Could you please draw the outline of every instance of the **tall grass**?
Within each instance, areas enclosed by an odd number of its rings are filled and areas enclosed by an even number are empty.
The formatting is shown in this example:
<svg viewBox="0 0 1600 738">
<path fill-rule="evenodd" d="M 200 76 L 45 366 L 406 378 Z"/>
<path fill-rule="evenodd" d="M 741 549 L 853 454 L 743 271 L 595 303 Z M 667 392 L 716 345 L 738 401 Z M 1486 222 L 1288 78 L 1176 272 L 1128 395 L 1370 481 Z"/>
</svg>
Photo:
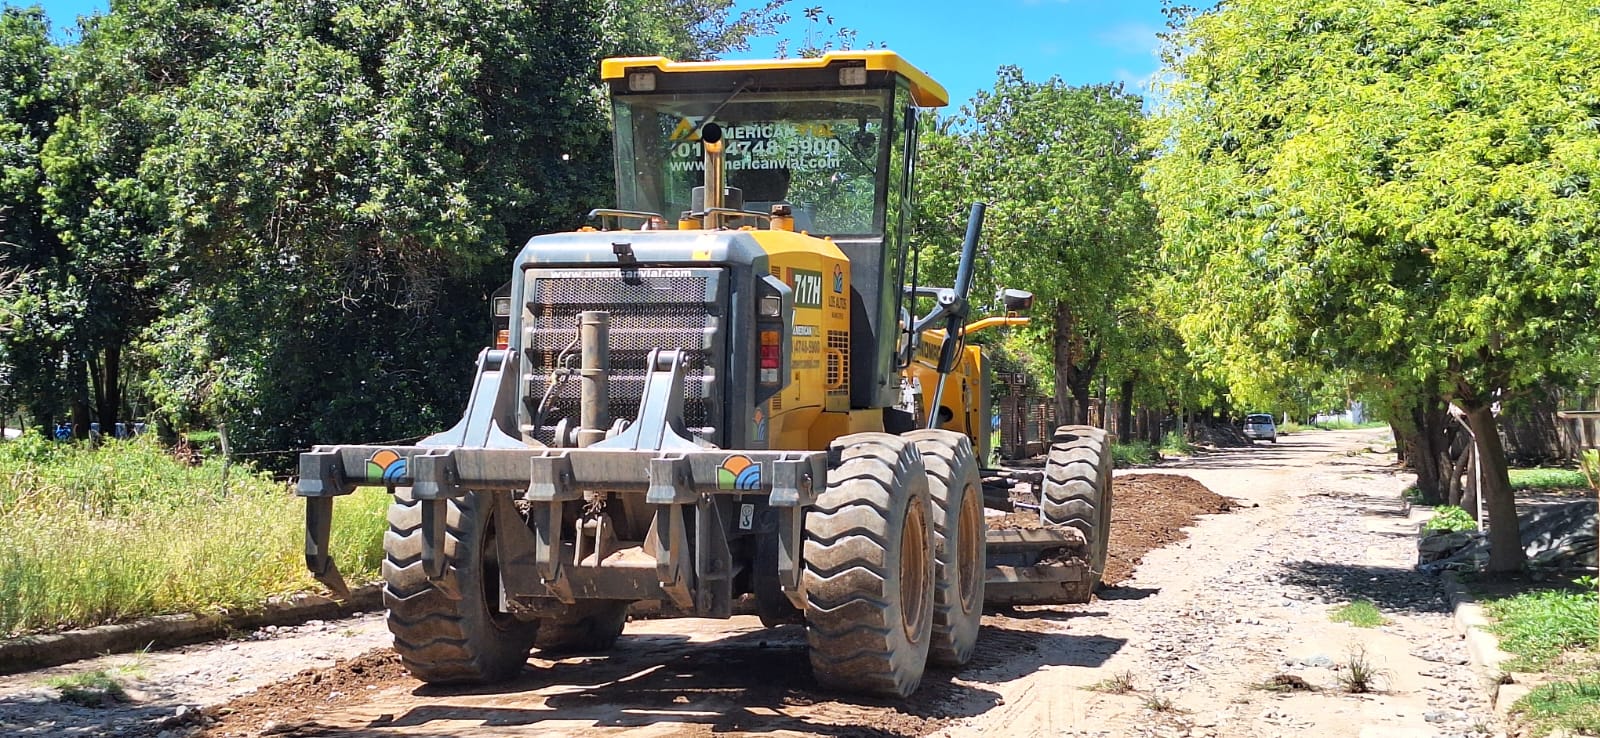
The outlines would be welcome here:
<svg viewBox="0 0 1600 738">
<path fill-rule="evenodd" d="M 31 434 L 0 445 L 0 636 L 91 625 L 150 615 L 260 606 L 269 596 L 319 588 L 302 569 L 304 503 L 283 484 L 236 464 L 224 484 L 221 463 L 214 460 L 192 468 L 175 460 L 152 440 L 107 441 L 99 450 L 51 442 Z M 364 581 L 377 577 L 388 497 L 383 489 L 366 489 L 336 503 L 332 549 L 348 579 Z"/>
</svg>

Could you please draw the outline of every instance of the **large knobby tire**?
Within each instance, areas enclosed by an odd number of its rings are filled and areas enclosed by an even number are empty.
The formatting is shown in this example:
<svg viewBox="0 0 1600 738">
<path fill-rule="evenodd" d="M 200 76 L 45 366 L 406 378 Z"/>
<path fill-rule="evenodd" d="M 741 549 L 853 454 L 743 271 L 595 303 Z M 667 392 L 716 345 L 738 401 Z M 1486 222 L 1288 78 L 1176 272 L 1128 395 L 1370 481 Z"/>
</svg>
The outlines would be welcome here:
<svg viewBox="0 0 1600 738">
<path fill-rule="evenodd" d="M 613 647 L 623 631 L 627 618 L 630 602 L 614 600 L 578 600 L 575 604 L 562 607 L 559 614 L 540 619 L 538 633 L 534 645 L 543 653 L 591 653 L 605 651 Z"/>
<path fill-rule="evenodd" d="M 828 484 L 804 519 L 803 583 L 810 659 L 815 677 L 825 687 L 859 693 L 904 697 L 917 690 L 929 653 L 933 620 L 934 536 L 929 519 L 928 478 L 917 446 L 903 438 L 883 433 L 861 433 L 840 437 L 830 447 Z"/>
<path fill-rule="evenodd" d="M 1046 465 L 1041 497 L 1041 523 L 1045 526 L 1071 526 L 1081 531 L 1086 539 L 1092 587 L 1099 585 L 1107 560 L 1111 520 L 1113 465 L 1107 433 L 1097 427 L 1072 425 L 1059 427 L 1053 436 Z"/>
<path fill-rule="evenodd" d="M 928 474 L 931 518 L 935 535 L 935 582 L 932 638 L 929 658 L 936 663 L 953 666 L 965 665 L 973 655 L 979 632 L 983 605 L 986 562 L 986 526 L 978 465 L 970 441 L 964 434 L 945 430 L 918 430 L 903 435 L 916 444 Z"/>
<path fill-rule="evenodd" d="M 409 489 L 400 489 L 388 513 L 389 529 L 384 538 L 384 600 L 389 612 L 387 622 L 403 665 L 417 678 L 430 683 L 482 684 L 514 679 L 526 664 L 539 624 L 535 621 L 524 621 L 499 611 L 499 576 L 494 555 L 494 499 L 491 493 L 471 493 L 447 502 L 444 581 L 438 585 L 427 578 L 422 561 L 421 504 L 410 498 Z"/>
</svg>

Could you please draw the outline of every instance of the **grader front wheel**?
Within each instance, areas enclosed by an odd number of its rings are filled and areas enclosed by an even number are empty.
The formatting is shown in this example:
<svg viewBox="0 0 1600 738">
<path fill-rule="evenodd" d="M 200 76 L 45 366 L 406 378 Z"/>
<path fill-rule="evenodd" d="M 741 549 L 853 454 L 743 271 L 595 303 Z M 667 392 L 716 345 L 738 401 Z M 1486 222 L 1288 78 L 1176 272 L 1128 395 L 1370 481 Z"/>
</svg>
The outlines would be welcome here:
<svg viewBox="0 0 1600 738">
<path fill-rule="evenodd" d="M 928 476 L 916 445 L 906 439 L 884 433 L 862 433 L 840 437 L 831 445 L 828 485 L 804 519 L 803 584 L 810 660 L 817 680 L 826 687 L 854 692 L 903 697 L 915 691 L 921 680 L 929 652 L 933 624 L 934 534 L 929 519 Z"/>
<path fill-rule="evenodd" d="M 443 548 L 445 579 L 442 586 L 427 578 L 422 560 L 421 504 L 411 499 L 408 489 L 400 489 L 388 512 L 389 526 L 384 542 L 384 600 L 389 612 L 387 623 L 394 637 L 394 646 L 408 672 L 428 683 L 492 683 L 516 678 L 526 663 L 539 624 L 499 612 L 499 576 L 494 541 L 496 526 L 522 523 L 494 520 L 494 499 L 491 493 L 471 493 L 448 502 L 447 533 Z"/>
<path fill-rule="evenodd" d="M 945 430 L 917 430 L 904 435 L 921 451 L 928 476 L 932 519 L 936 544 L 936 566 L 934 600 L 934 618 L 930 658 L 934 662 L 950 666 L 962 666 L 970 660 L 975 650 L 983 607 L 986 561 L 986 527 L 978 465 L 969 439 L 963 434 Z"/>
</svg>

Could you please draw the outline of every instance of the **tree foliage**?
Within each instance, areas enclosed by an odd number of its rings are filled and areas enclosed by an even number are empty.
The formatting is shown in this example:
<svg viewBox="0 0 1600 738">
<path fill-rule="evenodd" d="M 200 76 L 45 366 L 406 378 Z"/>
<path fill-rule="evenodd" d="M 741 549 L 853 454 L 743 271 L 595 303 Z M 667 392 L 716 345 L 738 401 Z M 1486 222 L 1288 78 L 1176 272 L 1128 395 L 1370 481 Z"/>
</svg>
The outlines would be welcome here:
<svg viewBox="0 0 1600 738">
<path fill-rule="evenodd" d="M 1062 418 L 1084 417 L 1092 381 L 1125 333 L 1118 327 L 1124 311 L 1138 309 L 1130 297 L 1140 270 L 1155 246 L 1153 212 L 1139 186 L 1138 165 L 1148 153 L 1141 142 L 1141 100 L 1115 84 L 1074 87 L 1056 78 L 1030 83 L 1017 67 L 1002 67 L 992 90 L 980 92 L 958 117 L 928 128 L 923 137 L 923 163 L 917 178 L 925 200 L 919 208 L 919 234 L 943 243 L 959 243 L 966 202 L 982 200 L 992 203 L 984 235 L 988 285 L 1032 290 L 1038 296 L 1027 343 L 1056 387 Z M 953 271 L 954 255 L 934 252 L 924 260 L 931 273 Z"/>
<path fill-rule="evenodd" d="M 595 78 L 601 56 L 651 54 L 703 59 L 736 48 L 786 22 L 785 0 L 738 8 L 731 0 L 570 0 L 534 4 L 497 0 L 427 2 L 247 0 L 113 0 L 108 13 L 81 20 L 76 43 L 55 46 L 41 11 L 6 9 L 0 26 L 0 225 L 6 245 L 0 269 L 22 274 L 18 292 L 4 299 L 0 357 L 15 397 L 46 424 L 71 407 L 81 433 L 92 419 L 111 424 L 133 409 L 122 387 L 136 383 L 144 411 L 173 425 L 221 425 L 241 451 L 289 450 L 315 442 L 377 440 L 415 435 L 446 425 L 464 402 L 473 354 L 490 339 L 486 296 L 505 279 L 504 262 L 532 234 L 576 227 L 583 213 L 612 199 L 608 117 Z"/>
<path fill-rule="evenodd" d="M 1494 569 L 1516 568 L 1521 561 L 1510 494 L 1490 408 L 1498 398 L 1595 354 L 1600 275 L 1595 242 L 1600 215 L 1594 180 L 1600 173 L 1600 29 L 1592 4 L 1533 0 L 1342 3 L 1331 0 L 1243 0 L 1182 21 L 1167 56 L 1174 81 L 1154 139 L 1165 149 L 1146 180 L 1162 212 L 1162 232 L 1179 299 L 1191 306 L 1179 326 L 1192 349 L 1234 378 L 1245 377 L 1258 360 L 1339 368 L 1436 391 L 1469 412 L 1489 474 L 1486 490 L 1496 532 Z"/>
</svg>

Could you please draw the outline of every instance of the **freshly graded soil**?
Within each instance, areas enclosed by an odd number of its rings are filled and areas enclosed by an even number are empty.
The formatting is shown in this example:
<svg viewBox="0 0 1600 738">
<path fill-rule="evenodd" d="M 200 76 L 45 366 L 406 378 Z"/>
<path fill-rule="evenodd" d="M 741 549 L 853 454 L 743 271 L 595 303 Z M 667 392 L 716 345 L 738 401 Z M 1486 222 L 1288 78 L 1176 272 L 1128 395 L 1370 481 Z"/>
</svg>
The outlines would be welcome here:
<svg viewBox="0 0 1600 738">
<path fill-rule="evenodd" d="M 1235 506 L 1231 500 L 1215 493 L 1192 477 L 1164 474 L 1131 474 L 1114 477 L 1113 485 L 1112 528 L 1107 566 L 1103 578 L 1105 584 L 1114 585 L 1128 579 L 1148 552 L 1181 541 L 1188 536 L 1186 529 L 1194 524 L 1199 516 L 1229 512 Z"/>
<path fill-rule="evenodd" d="M 898 703 L 847 698 L 821 690 L 809 674 L 803 628 L 787 626 L 772 630 L 751 628 L 687 648 L 678 647 L 685 638 L 669 635 L 676 621 L 696 633 L 718 621 L 683 620 L 634 622 L 611 656 L 544 660 L 535 655 L 532 666 L 517 683 L 483 688 L 427 687 L 407 674 L 390 648 L 379 649 L 324 669 L 308 670 L 206 711 L 211 723 L 204 736 L 385 735 L 408 732 L 403 716 L 416 708 L 470 716 L 476 709 L 491 715 L 501 708 L 471 706 L 485 699 L 500 703 L 508 696 L 523 692 L 529 722 L 521 727 L 533 728 L 549 710 L 571 711 L 574 719 L 612 726 L 625 725 L 628 718 L 610 711 L 607 702 L 620 701 L 634 708 L 666 712 L 721 713 L 714 718 L 678 724 L 679 735 L 710 735 L 723 732 L 787 730 L 826 735 L 902 736 L 926 735 L 959 719 L 992 707 L 998 697 L 986 689 L 952 680 L 950 674 L 932 668 L 921 691 Z M 1191 478 L 1159 474 L 1119 475 L 1113 483 L 1113 525 L 1106 583 L 1123 582 L 1147 552 L 1184 538 L 1198 516 L 1228 511 L 1232 503 Z M 984 616 L 979 654 L 965 671 L 999 668 L 1034 650 L 1053 621 L 1039 612 Z M 393 716 L 352 730 L 348 716 L 366 704 L 397 700 L 413 704 L 379 712 Z M 551 685 L 576 679 L 581 683 L 626 685 L 624 691 L 608 696 L 610 686 L 588 694 L 546 693 Z M 989 519 L 990 527 L 1037 527 L 1037 511 L 1022 511 Z M 668 669 L 651 668 L 666 660 Z"/>
</svg>

